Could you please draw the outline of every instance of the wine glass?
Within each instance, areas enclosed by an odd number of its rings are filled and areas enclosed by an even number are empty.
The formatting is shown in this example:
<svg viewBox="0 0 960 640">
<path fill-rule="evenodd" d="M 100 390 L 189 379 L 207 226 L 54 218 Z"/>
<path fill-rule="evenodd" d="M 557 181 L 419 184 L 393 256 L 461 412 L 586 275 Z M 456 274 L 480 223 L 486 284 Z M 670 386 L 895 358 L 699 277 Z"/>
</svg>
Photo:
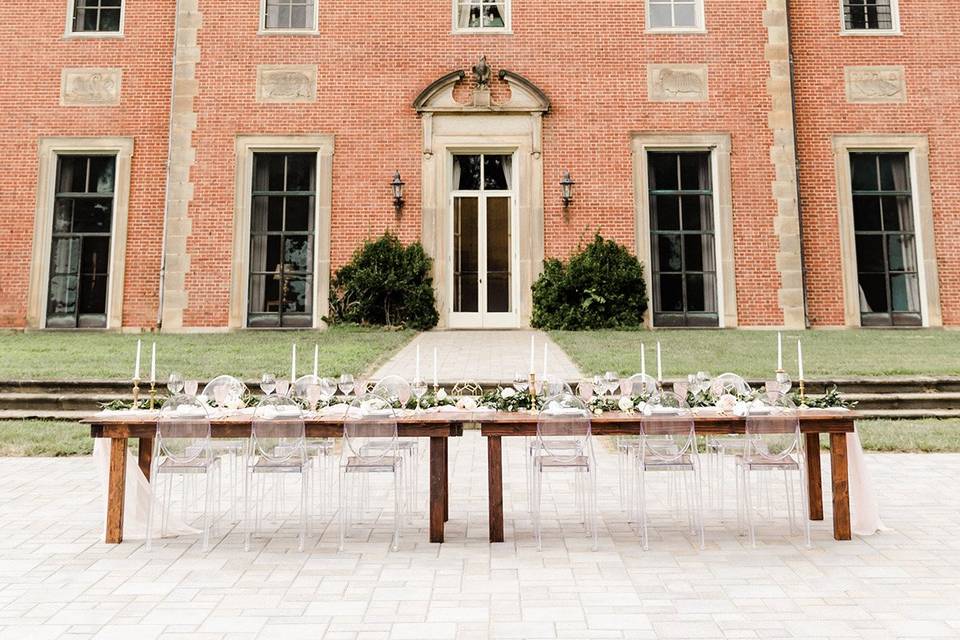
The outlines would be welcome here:
<svg viewBox="0 0 960 640">
<path fill-rule="evenodd" d="M 428 387 L 426 381 L 421 378 L 415 378 L 411 385 L 411 389 L 417 401 L 417 408 L 418 413 L 421 409 L 421 399 L 426 394 Z"/>
<path fill-rule="evenodd" d="M 617 373 L 613 371 L 607 371 L 604 375 L 604 380 L 607 391 L 612 395 L 614 395 L 619 387 L 619 377 Z"/>
<path fill-rule="evenodd" d="M 214 387 L 214 399 L 217 406 L 222 407 L 226 406 L 230 390 L 226 385 L 222 384 Z"/>
<path fill-rule="evenodd" d="M 589 404 L 592 399 L 594 391 L 594 386 L 592 382 L 588 380 L 583 380 L 578 385 L 577 389 L 578 395 L 583 402 Z"/>
<path fill-rule="evenodd" d="M 279 396 L 283 397 L 287 396 L 288 392 L 290 389 L 290 381 L 285 379 L 279 379 L 275 381 L 275 388 L 276 392 Z"/>
<path fill-rule="evenodd" d="M 306 390 L 306 394 L 308 403 L 312 411 L 316 411 L 319 402 L 323 395 L 320 385 L 316 384 L 310 384 Z"/>
<path fill-rule="evenodd" d="M 198 380 L 188 380 L 184 382 L 184 392 L 186 395 L 196 397 L 198 390 Z"/>
<path fill-rule="evenodd" d="M 519 393 L 523 393 L 528 389 L 529 385 L 529 378 L 518 372 L 515 374 L 512 385 L 515 390 Z"/>
<path fill-rule="evenodd" d="M 167 384 L 167 387 L 171 395 L 178 395 L 182 392 L 184 385 L 184 379 L 182 375 L 176 372 L 172 372 L 169 376 Z"/>
<path fill-rule="evenodd" d="M 776 375 L 776 381 L 779 385 L 779 390 L 781 393 L 786 394 L 791 390 L 792 386 L 792 381 L 788 373 L 780 371 Z"/>
<path fill-rule="evenodd" d="M 354 378 L 352 374 L 341 374 L 339 381 L 339 389 L 344 396 L 348 397 L 353 390 L 355 385 Z"/>
<path fill-rule="evenodd" d="M 681 382 L 675 382 L 673 386 L 674 393 L 678 396 L 681 400 L 686 401 L 689 388 L 689 383 Z"/>
<path fill-rule="evenodd" d="M 333 378 L 325 377 L 319 381 L 319 386 L 323 401 L 329 403 L 332 398 L 336 395 L 337 387 L 337 382 Z"/>
<path fill-rule="evenodd" d="M 277 384 L 275 376 L 269 373 L 265 373 L 261 376 L 260 387 L 265 396 L 270 396 L 276 388 Z"/>
</svg>

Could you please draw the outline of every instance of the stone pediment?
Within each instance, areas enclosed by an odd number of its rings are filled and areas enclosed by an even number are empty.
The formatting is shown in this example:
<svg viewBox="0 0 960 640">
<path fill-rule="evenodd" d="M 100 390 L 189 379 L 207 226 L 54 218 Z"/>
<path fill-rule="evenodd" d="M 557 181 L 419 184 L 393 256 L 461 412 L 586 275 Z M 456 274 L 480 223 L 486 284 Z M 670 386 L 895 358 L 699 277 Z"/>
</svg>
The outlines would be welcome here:
<svg viewBox="0 0 960 640">
<path fill-rule="evenodd" d="M 550 100 L 542 90 L 523 76 L 506 70 L 500 70 L 498 77 L 501 81 L 506 82 L 510 91 L 510 98 L 500 104 L 492 100 L 489 85 L 489 71 L 485 59 L 481 59 L 480 63 L 472 70 L 477 80 L 469 103 L 464 104 L 455 99 L 454 91 L 458 83 L 464 80 L 468 74 L 461 70 L 451 72 L 439 78 L 424 89 L 413 102 L 413 108 L 419 113 L 546 113 L 550 108 Z"/>
</svg>

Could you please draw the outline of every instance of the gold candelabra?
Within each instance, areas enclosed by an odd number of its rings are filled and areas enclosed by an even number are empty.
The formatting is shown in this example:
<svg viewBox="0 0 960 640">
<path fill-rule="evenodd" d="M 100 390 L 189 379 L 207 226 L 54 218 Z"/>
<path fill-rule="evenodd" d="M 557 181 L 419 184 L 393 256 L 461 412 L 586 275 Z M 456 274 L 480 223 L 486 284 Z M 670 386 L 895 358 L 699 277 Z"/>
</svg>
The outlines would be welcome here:
<svg viewBox="0 0 960 640">
<path fill-rule="evenodd" d="M 140 389 L 139 385 L 140 381 L 139 377 L 132 380 L 133 384 L 132 392 L 133 396 L 133 408 L 135 409 L 139 408 L 139 403 Z"/>
<path fill-rule="evenodd" d="M 154 410 L 156 397 L 156 386 L 155 381 L 151 381 L 150 385 L 149 398 L 149 410 Z"/>
</svg>

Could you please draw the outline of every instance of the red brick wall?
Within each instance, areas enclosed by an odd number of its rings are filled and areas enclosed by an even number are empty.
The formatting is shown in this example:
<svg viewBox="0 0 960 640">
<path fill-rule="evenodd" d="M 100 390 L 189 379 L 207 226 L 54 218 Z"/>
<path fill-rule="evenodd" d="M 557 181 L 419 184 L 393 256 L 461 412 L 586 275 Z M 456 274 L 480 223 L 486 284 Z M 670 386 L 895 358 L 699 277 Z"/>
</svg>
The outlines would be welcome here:
<svg viewBox="0 0 960 640">
<path fill-rule="evenodd" d="M 124 326 L 149 327 L 156 324 L 164 202 L 174 14 L 172 1 L 127 0 L 124 39 L 65 39 L 66 3 L 61 0 L 38 2 L 15 0 L 0 4 L 3 79 L 0 85 L 0 306 L 0 328 L 25 326 L 29 275 L 37 194 L 38 138 L 50 136 L 130 136 L 134 137 L 123 313 Z M 66 67 L 118 67 L 123 69 L 121 105 L 116 107 L 59 107 L 61 70 Z"/>
<path fill-rule="evenodd" d="M 844 323 L 835 170 L 832 146 L 832 135 L 861 133 L 926 135 L 929 140 L 933 209 L 942 311 L 945 325 L 960 325 L 960 218 L 954 210 L 960 196 L 957 168 L 960 164 L 960 132 L 956 125 L 960 116 L 960 49 L 955 44 L 960 32 L 960 19 L 954 3 L 900 1 L 901 36 L 840 36 L 840 15 L 836 0 L 811 0 L 791 3 L 794 46 L 802 197 L 810 319 L 814 325 L 840 325 Z M 908 100 L 907 104 L 847 104 L 845 96 L 844 65 L 904 65 Z"/>
<path fill-rule="evenodd" d="M 741 324 L 777 324 L 783 320 L 777 302 L 776 242 L 772 224 L 774 209 L 766 85 L 764 0 L 741 0 L 735 13 L 718 2 L 708 2 L 706 35 L 645 35 L 641 0 L 591 2 L 588 20 L 576 2 L 513 2 L 513 35 L 451 35 L 450 0 L 425 0 L 412 4 L 355 0 L 351 2 L 320 2 L 320 36 L 257 36 L 259 2 L 202 1 L 198 100 L 197 163 L 192 176 L 196 189 L 191 211 L 189 307 L 183 318 L 187 326 L 226 326 L 227 320 L 235 166 L 234 139 L 239 134 L 332 133 L 336 136 L 333 177 L 332 256 L 335 267 L 343 263 L 363 239 L 393 228 L 404 241 L 420 240 L 420 121 L 409 104 L 427 84 L 449 71 L 470 68 L 484 53 L 495 72 L 503 68 L 525 75 L 552 98 L 553 110 L 544 118 L 544 164 L 547 256 L 565 256 L 596 230 L 634 247 L 634 208 L 630 132 L 730 132 L 733 140 L 732 172 L 739 316 Z M 261 105 L 254 100 L 257 64 L 318 64 L 319 93 L 315 104 Z M 646 63 L 709 63 L 710 103 L 654 103 L 647 101 Z M 395 219 L 388 182 L 398 168 L 407 184 L 407 206 L 399 224 Z M 558 183 L 565 168 L 578 183 L 569 222 L 563 222 Z"/>
</svg>

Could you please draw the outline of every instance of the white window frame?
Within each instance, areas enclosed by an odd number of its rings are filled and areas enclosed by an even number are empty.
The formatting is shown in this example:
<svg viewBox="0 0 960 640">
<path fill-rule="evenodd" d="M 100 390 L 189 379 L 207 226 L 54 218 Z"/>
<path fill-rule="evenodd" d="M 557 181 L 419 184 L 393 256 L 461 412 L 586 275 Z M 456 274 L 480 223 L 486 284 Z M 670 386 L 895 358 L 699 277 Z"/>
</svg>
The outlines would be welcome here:
<svg viewBox="0 0 960 640">
<path fill-rule="evenodd" d="M 96 39 L 104 38 L 108 39 L 115 38 L 124 38 L 124 32 L 126 7 L 128 0 L 121 0 L 119 30 L 110 32 L 98 31 L 73 31 L 73 21 L 76 5 L 76 0 L 67 0 L 67 11 L 64 38 L 71 38 Z"/>
<path fill-rule="evenodd" d="M 319 35 L 319 8 L 320 0 L 313 0 L 314 4 L 313 17 L 314 18 L 312 27 L 304 28 L 266 28 L 266 12 L 267 0 L 260 0 L 260 6 L 258 30 L 258 35 Z"/>
<path fill-rule="evenodd" d="M 109 277 L 106 305 L 106 329 L 120 329 L 122 325 L 122 313 L 129 204 L 130 179 L 134 140 L 128 137 L 88 138 L 40 138 L 38 146 L 38 159 L 37 202 L 28 299 L 27 328 L 46 329 L 49 277 L 58 159 L 61 155 L 107 155 L 116 157 L 113 215 L 111 226 Z"/>
<path fill-rule="evenodd" d="M 512 34 L 512 0 L 504 0 L 505 4 L 504 15 L 504 27 L 483 27 L 481 22 L 481 27 L 467 27 L 463 28 L 459 27 L 458 15 L 460 2 L 459 0 L 451 0 L 452 33 L 458 35 L 471 35 Z"/>
<path fill-rule="evenodd" d="M 904 153 L 908 155 L 911 185 L 920 296 L 922 327 L 939 327 L 943 326 L 939 286 L 939 277 L 935 243 L 935 232 L 929 162 L 929 144 L 925 135 L 893 134 L 850 134 L 833 136 L 833 147 L 837 186 L 837 207 L 839 218 L 840 253 L 844 301 L 844 317 L 846 327 L 861 327 L 861 313 L 853 212 L 852 182 L 850 154 L 858 152 L 879 153 Z"/>
<path fill-rule="evenodd" d="M 899 4 L 899 0 L 890 0 L 891 4 L 892 29 L 847 29 L 845 19 L 844 0 L 838 0 L 840 13 L 840 34 L 848 36 L 897 36 L 902 35 L 900 23 Z"/>
<path fill-rule="evenodd" d="M 649 328 L 654 328 L 651 232 L 650 227 L 649 169 L 648 152 L 706 152 L 710 154 L 711 172 L 713 183 L 713 206 L 716 261 L 718 328 L 736 328 L 738 324 L 734 254 L 731 155 L 731 136 L 727 133 L 686 134 L 656 133 L 634 133 L 632 143 L 635 198 L 635 239 L 636 255 L 643 265 L 648 285 L 649 303 L 644 324 Z"/>
<path fill-rule="evenodd" d="M 645 8 L 645 32 L 655 34 L 661 33 L 666 34 L 701 34 L 706 32 L 704 0 L 695 0 L 697 25 L 690 27 L 655 27 L 651 25 L 650 17 L 651 15 L 651 0 L 644 0 Z"/>
<path fill-rule="evenodd" d="M 328 134 L 283 136 L 263 135 L 245 135 L 236 137 L 236 150 L 235 204 L 229 322 L 229 329 L 248 329 L 248 315 L 250 236 L 254 155 L 258 153 L 287 152 L 317 153 L 316 175 L 313 295 L 314 299 L 312 329 L 325 327 L 323 319 L 329 312 L 332 188 L 332 166 L 334 151 L 334 137 Z"/>
</svg>

